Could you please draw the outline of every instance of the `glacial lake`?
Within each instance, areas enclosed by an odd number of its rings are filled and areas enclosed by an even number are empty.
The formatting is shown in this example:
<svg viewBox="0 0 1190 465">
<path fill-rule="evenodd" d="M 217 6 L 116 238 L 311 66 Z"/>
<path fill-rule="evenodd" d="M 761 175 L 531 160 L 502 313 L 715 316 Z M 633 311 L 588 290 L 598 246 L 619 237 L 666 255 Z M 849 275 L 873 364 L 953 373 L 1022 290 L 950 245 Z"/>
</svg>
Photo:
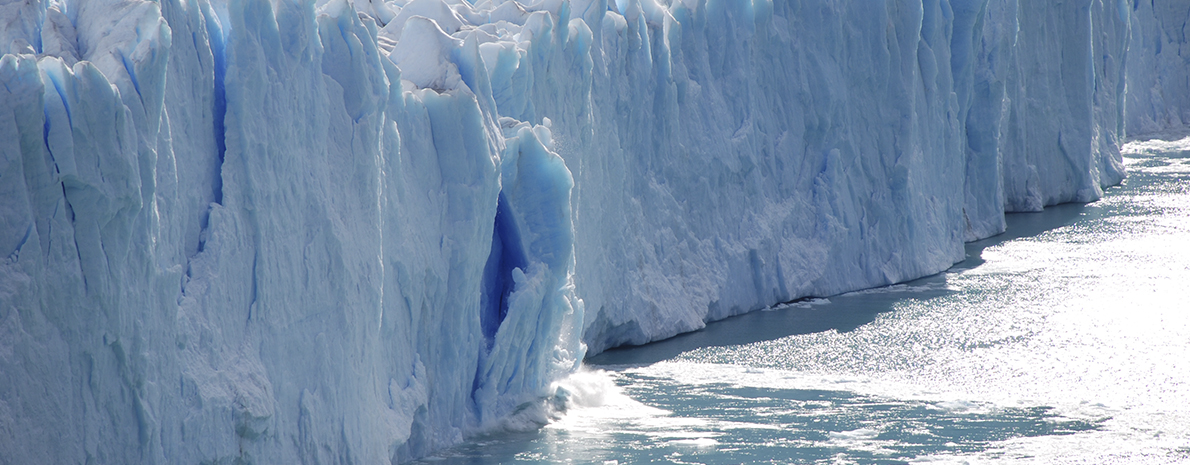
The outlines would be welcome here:
<svg viewBox="0 0 1190 465">
<path fill-rule="evenodd" d="M 1190 140 L 1173 143 L 1130 144 L 1124 157 L 1130 176 L 1097 203 L 1050 207 L 1044 213 L 1009 214 L 1006 234 L 966 245 L 967 259 L 945 273 L 889 287 L 794 303 L 710 324 L 703 330 L 641 347 L 613 350 L 587 360 L 587 369 L 564 382 L 574 405 L 560 418 L 536 432 L 485 436 L 423 460 L 428 463 L 587 463 L 1190 463 Z"/>
</svg>

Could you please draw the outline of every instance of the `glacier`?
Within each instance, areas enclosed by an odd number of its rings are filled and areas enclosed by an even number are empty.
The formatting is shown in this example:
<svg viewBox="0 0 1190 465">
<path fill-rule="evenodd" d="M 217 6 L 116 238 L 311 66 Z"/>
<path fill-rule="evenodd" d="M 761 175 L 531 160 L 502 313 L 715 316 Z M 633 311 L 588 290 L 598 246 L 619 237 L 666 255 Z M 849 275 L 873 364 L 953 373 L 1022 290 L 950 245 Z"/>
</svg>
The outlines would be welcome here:
<svg viewBox="0 0 1190 465">
<path fill-rule="evenodd" d="M 1118 148 L 1126 136 L 1177 129 L 1190 122 L 1190 66 L 1183 58 L 1190 7 L 1173 0 L 1031 2 L 1016 0 L 539 0 L 319 0 L 17 0 L 0 3 L 0 311 L 0 463 L 381 463 L 413 459 L 487 431 L 533 429 L 547 422 L 567 395 L 554 384 L 590 353 L 666 338 L 718 319 L 807 296 L 824 296 L 927 276 L 963 259 L 963 243 L 1003 232 L 1005 211 L 1036 211 L 1055 203 L 1092 201 L 1125 176 Z"/>
</svg>

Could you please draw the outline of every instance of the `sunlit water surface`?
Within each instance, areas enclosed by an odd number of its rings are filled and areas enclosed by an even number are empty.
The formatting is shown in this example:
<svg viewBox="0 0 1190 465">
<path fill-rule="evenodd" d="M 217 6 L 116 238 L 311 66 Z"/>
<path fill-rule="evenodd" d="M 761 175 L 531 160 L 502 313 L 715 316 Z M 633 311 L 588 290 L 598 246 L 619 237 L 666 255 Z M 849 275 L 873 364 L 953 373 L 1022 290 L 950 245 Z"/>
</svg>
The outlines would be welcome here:
<svg viewBox="0 0 1190 465">
<path fill-rule="evenodd" d="M 426 461 L 456 463 L 561 462 L 590 463 L 908 463 L 1190 463 L 1190 140 L 1173 143 L 1134 143 L 1125 148 L 1129 179 L 1094 204 L 1051 207 L 1045 213 L 1010 215 L 1008 234 L 967 245 L 968 259 L 945 273 L 901 285 L 797 303 L 708 325 L 705 330 L 643 347 L 608 352 L 588 361 L 592 369 L 562 383 L 572 394 L 572 406 L 562 418 L 533 433 L 492 435 L 431 457 Z"/>
</svg>

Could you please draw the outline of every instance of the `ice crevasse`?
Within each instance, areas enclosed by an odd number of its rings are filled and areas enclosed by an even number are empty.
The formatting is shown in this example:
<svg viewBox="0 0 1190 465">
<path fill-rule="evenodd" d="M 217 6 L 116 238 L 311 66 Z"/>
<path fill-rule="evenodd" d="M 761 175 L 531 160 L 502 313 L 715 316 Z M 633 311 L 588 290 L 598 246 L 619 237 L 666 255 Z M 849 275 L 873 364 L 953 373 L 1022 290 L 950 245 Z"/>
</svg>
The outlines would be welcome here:
<svg viewBox="0 0 1190 465">
<path fill-rule="evenodd" d="M 1005 211 L 1030 211 L 1061 202 L 1094 200 L 1124 176 L 1118 147 L 1126 133 L 1158 131 L 1185 124 L 1190 88 L 1182 53 L 1188 9 L 1175 0 L 1029 2 L 1013 0 L 695 0 L 389 1 L 25 0 L 0 3 L 0 463 L 375 463 L 413 459 L 485 430 L 536 428 L 565 397 L 551 386 L 591 352 L 668 337 L 718 319 L 804 296 L 822 296 L 934 274 L 963 258 L 963 242 L 1002 232 Z"/>
</svg>

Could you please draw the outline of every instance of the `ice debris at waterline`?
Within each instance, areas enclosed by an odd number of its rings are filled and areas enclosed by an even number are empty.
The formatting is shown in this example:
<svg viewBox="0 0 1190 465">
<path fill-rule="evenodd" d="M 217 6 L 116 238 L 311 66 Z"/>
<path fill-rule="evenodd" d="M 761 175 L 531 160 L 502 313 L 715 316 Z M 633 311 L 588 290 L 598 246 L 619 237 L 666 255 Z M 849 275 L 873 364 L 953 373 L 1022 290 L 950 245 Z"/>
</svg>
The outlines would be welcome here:
<svg viewBox="0 0 1190 465">
<path fill-rule="evenodd" d="M 1118 148 L 1127 120 L 1152 131 L 1185 122 L 1186 112 L 1152 104 L 1190 97 L 1185 69 L 1174 58 L 1185 16 L 1178 1 L 1118 2 L 729 0 L 355 1 L 15 1 L 0 5 L 0 363 L 0 463 L 377 463 L 415 458 L 504 424 L 509 415 L 557 397 L 553 383 L 574 370 L 585 352 L 664 338 L 730 315 L 809 295 L 828 295 L 932 274 L 963 258 L 962 242 L 1003 231 L 1003 212 L 1092 199 L 1124 176 Z"/>
</svg>

